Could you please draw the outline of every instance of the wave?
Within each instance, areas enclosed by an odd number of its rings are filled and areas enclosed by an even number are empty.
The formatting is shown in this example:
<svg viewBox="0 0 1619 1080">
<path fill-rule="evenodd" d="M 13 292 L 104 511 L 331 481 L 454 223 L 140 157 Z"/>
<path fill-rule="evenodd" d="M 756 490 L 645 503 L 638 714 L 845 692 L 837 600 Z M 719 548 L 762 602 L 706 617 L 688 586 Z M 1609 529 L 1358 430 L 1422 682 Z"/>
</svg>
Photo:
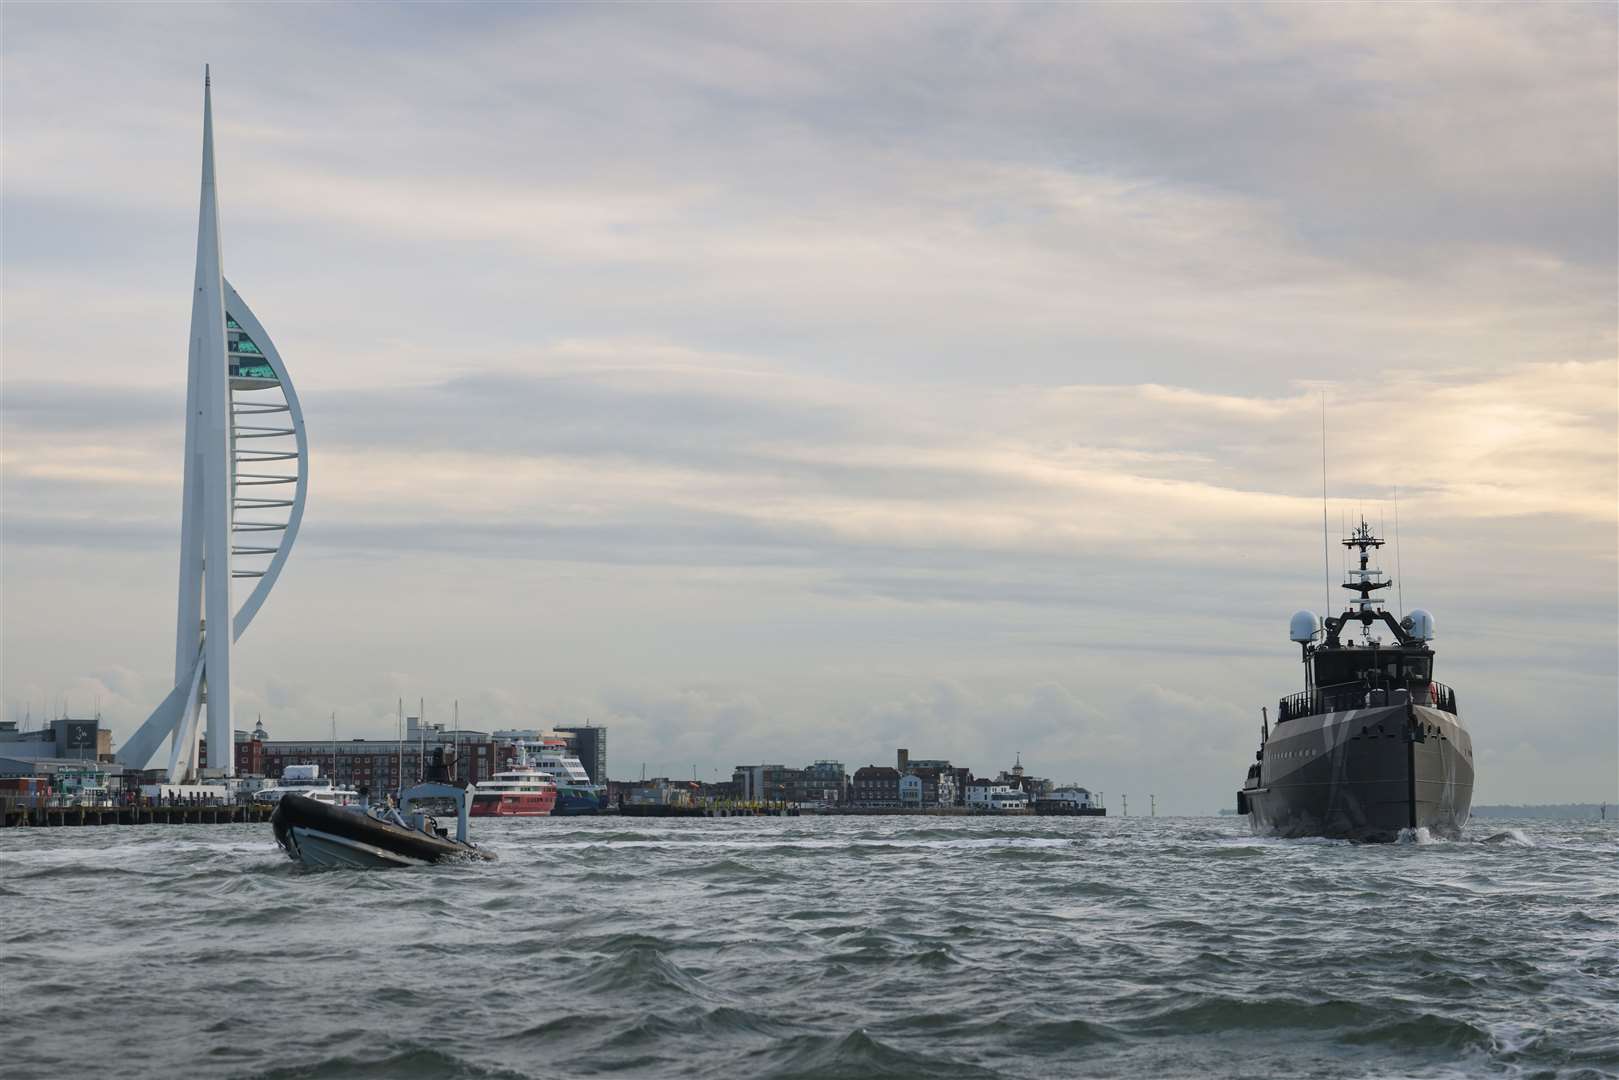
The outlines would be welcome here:
<svg viewBox="0 0 1619 1080">
<path fill-rule="evenodd" d="M 1352 1001 L 1335 999 L 1319 1002 L 1307 1002 L 1286 998 L 1239 998 L 1215 995 L 1206 996 L 1192 1004 L 1172 1006 L 1154 1013 L 1132 1026 L 1134 1032 L 1158 1035 L 1174 1035 L 1233 1030 L 1268 1030 L 1321 1029 L 1369 1026 L 1385 1019 L 1382 1011 Z"/>
<path fill-rule="evenodd" d="M 1364 1046 L 1373 1045 L 1407 1051 L 1434 1050 L 1455 1051 L 1492 1049 L 1494 1041 L 1490 1033 L 1463 1020 L 1424 1013 L 1415 1017 L 1388 1021 L 1340 1035 L 1337 1041 L 1346 1045 Z"/>
<path fill-rule="evenodd" d="M 695 868 L 688 872 L 689 876 L 697 879 L 735 884 L 769 884 L 791 880 L 788 874 L 777 871 L 762 871 L 753 865 L 728 858 L 724 858 Z"/>
<path fill-rule="evenodd" d="M 108 864 L 77 861 L 51 864 L 34 869 L 9 870 L 7 876 L 11 883 L 42 881 L 69 881 L 77 879 L 104 880 L 118 878 L 140 879 L 165 876 L 154 871 L 140 870 Z"/>
<path fill-rule="evenodd" d="M 742 1056 L 745 1069 L 721 1073 L 725 1075 L 745 1074 L 767 1080 L 863 1080 L 870 1077 L 882 1077 L 886 1080 L 996 1080 L 1006 1074 L 964 1061 L 935 1057 L 913 1050 L 902 1050 L 873 1039 L 863 1028 L 841 1037 L 830 1035 L 798 1035 L 780 1041 L 767 1049 Z"/>
<path fill-rule="evenodd" d="M 1064 1051 L 1080 1046 L 1119 1042 L 1122 1037 L 1108 1026 L 1076 1018 L 1044 1021 L 1019 1028 L 1014 1035 L 1017 1042 L 1027 1044 L 1032 1051 Z"/>
<path fill-rule="evenodd" d="M 318 1058 L 305 1062 L 280 1065 L 265 1070 L 236 1074 L 247 1080 L 323 1080 L 336 1076 L 359 1078 L 377 1077 L 381 1080 L 435 1080 L 446 1076 L 528 1080 L 528 1074 L 511 1070 L 484 1067 L 469 1059 L 458 1056 L 438 1047 L 410 1048 L 375 1058 L 340 1055 Z"/>
<path fill-rule="evenodd" d="M 611 997 L 628 994 L 708 999 L 720 996 L 718 992 L 668 959 L 660 950 L 647 945 L 636 945 L 590 968 L 582 974 L 570 978 L 568 986 L 572 990 L 605 994 Z"/>
<path fill-rule="evenodd" d="M 85 844 L 112 831 L 15 830 L 1 836 L 0 985 L 29 988 L 6 998 L 9 1021 L 28 1037 L 7 1047 L 7 1075 L 60 1075 L 66 1063 L 109 1050 L 151 1075 L 555 1076 L 559 1073 L 727 1080 L 732 1076 L 1208 1076 L 1305 1072 L 1330 1080 L 1377 1075 L 1599 1075 L 1619 1071 L 1611 1022 L 1619 893 L 1613 883 L 1614 830 L 1542 822 L 1508 834 L 1406 849 L 1252 837 L 1208 823 L 1021 820 L 825 818 L 492 830 L 502 862 L 397 873 L 302 873 L 259 832 L 198 831 L 118 838 L 104 851 Z"/>
</svg>

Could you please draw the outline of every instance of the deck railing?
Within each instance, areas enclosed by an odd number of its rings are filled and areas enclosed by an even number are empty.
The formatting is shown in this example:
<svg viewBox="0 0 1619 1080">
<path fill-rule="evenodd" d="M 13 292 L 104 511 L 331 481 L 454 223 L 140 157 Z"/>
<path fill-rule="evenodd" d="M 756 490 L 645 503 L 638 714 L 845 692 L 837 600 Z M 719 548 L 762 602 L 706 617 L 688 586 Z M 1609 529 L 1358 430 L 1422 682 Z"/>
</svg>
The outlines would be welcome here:
<svg viewBox="0 0 1619 1080">
<path fill-rule="evenodd" d="M 1436 708 L 1454 715 L 1457 711 L 1455 691 L 1444 684 L 1436 682 L 1414 684 L 1410 686 L 1370 686 L 1359 681 L 1323 687 L 1282 698 L 1278 701 L 1277 722 L 1331 712 L 1404 704 L 1408 701 Z"/>
</svg>

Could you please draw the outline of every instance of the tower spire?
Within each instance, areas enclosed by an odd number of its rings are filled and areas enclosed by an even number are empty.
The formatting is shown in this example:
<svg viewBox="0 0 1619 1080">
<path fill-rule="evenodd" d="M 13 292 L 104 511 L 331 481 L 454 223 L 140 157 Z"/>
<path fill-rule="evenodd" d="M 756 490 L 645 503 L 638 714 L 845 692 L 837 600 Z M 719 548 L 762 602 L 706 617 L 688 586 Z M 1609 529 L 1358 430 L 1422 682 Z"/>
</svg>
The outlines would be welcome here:
<svg viewBox="0 0 1619 1080">
<path fill-rule="evenodd" d="M 222 262 L 218 210 L 211 97 L 211 71 L 205 66 L 203 149 L 196 272 L 192 322 L 193 372 L 200 392 L 198 410 L 188 420 L 198 424 L 203 510 L 197 538 L 203 551 L 204 673 L 207 706 L 208 766 L 230 769 L 232 748 L 231 710 L 232 580 L 231 535 L 233 470 L 232 416 L 225 328 Z"/>
<path fill-rule="evenodd" d="M 231 687 L 233 645 L 275 582 L 299 527 L 307 485 L 307 446 L 299 404 L 269 335 L 223 275 L 211 95 L 211 68 L 206 64 L 196 259 L 189 340 L 185 447 L 174 687 L 119 752 L 121 762 L 144 769 L 164 737 L 172 735 L 170 775 L 176 782 L 195 769 L 200 714 L 206 706 L 208 766 L 229 775 L 234 769 Z M 232 597 L 234 578 L 258 579 L 239 611 Z M 281 537 L 274 545 L 235 540 L 239 532 Z M 240 561 L 268 557 L 262 568 Z"/>
</svg>

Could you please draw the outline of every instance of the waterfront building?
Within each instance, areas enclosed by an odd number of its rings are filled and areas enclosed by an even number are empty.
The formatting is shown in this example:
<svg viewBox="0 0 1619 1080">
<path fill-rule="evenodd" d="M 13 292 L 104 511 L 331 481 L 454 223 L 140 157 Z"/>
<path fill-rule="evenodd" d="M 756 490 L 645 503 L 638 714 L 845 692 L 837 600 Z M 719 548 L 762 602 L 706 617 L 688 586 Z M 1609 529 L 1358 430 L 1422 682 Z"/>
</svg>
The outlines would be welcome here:
<svg viewBox="0 0 1619 1080">
<path fill-rule="evenodd" d="M 89 758 L 67 757 L 17 757 L 0 754 L 0 777 L 12 779 L 37 778 L 55 781 L 64 776 L 94 776 L 102 787 L 121 788 L 123 784 L 123 772 L 119 766 Z"/>
<path fill-rule="evenodd" d="M 488 732 L 443 730 L 442 725 L 412 725 L 404 742 L 397 739 L 305 739 L 271 740 L 261 722 L 251 734 L 238 731 L 234 742 L 236 771 L 278 781 L 287 765 L 314 764 L 339 787 L 368 787 L 375 793 L 393 792 L 418 782 L 437 748 L 454 749 L 453 778 L 475 783 L 508 766 L 514 758 L 511 747 L 494 739 Z"/>
<path fill-rule="evenodd" d="M 901 775 L 918 774 L 929 779 L 934 789 L 942 789 L 941 801 L 928 801 L 928 806 L 960 806 L 967 790 L 967 781 L 973 779 L 972 769 L 959 769 L 950 763 L 950 758 L 911 758 L 910 751 L 901 748 L 894 753 L 895 763 Z"/>
<path fill-rule="evenodd" d="M 900 805 L 917 808 L 951 806 L 956 805 L 955 773 L 949 769 L 913 767 L 899 779 Z"/>
<path fill-rule="evenodd" d="M 1062 814 L 1075 814 L 1101 810 L 1100 799 L 1093 796 L 1089 790 L 1075 783 L 1071 783 L 1054 788 L 1033 802 L 1034 809 L 1039 813 Z"/>
<path fill-rule="evenodd" d="M 829 759 L 819 759 L 804 769 L 804 784 L 802 797 L 797 801 L 807 803 L 840 804 L 846 801 L 849 781 L 847 772 L 842 762 Z"/>
<path fill-rule="evenodd" d="M 1028 794 L 1021 789 L 989 779 L 975 780 L 968 785 L 964 804 L 971 809 L 990 812 L 1001 812 L 1027 809 L 1031 803 Z"/>
<path fill-rule="evenodd" d="M 954 780 L 955 792 L 955 805 L 964 805 L 967 786 L 975 779 L 971 769 L 964 767 L 957 767 L 950 770 Z"/>
<path fill-rule="evenodd" d="M 231 688 L 233 648 L 276 583 L 299 529 L 307 491 L 308 451 L 300 405 L 281 359 L 264 327 L 224 275 L 215 168 L 210 76 L 205 71 L 199 217 L 189 345 L 174 681 L 172 690 L 122 747 L 117 758 L 130 769 L 144 769 L 166 737 L 170 739 L 168 776 L 177 781 L 194 776 L 201 759 L 199 734 L 205 713 L 209 770 L 228 777 L 234 770 Z M 237 605 L 232 589 L 251 583 L 251 590 Z"/>
<path fill-rule="evenodd" d="M 1032 800 L 1044 797 L 1051 791 L 1053 784 L 1049 779 L 1027 776 L 1018 754 L 1012 770 L 1003 770 L 996 779 L 996 783 L 1024 792 L 1028 799 Z"/>
<path fill-rule="evenodd" d="M 788 789 L 800 786 L 802 781 L 801 770 L 790 769 L 782 764 L 764 764 L 760 765 L 738 765 L 733 768 L 733 783 L 737 788 L 740 800 L 752 802 L 787 802 Z"/>
<path fill-rule="evenodd" d="M 846 797 L 848 778 L 842 762 L 823 759 L 802 769 L 790 768 L 781 764 L 757 765 L 737 765 L 733 771 L 732 783 L 742 801 L 781 802 L 792 804 L 840 804 Z"/>
<path fill-rule="evenodd" d="M 0 721 L 0 754 L 10 758 L 31 759 L 67 759 L 101 761 L 112 761 L 112 732 L 101 725 L 100 715 L 93 718 L 62 717 L 47 722 L 37 729 L 20 730 L 16 721 Z"/>
<path fill-rule="evenodd" d="M 902 805 L 900 787 L 901 773 L 893 767 L 869 765 L 855 771 L 849 791 L 849 802 L 851 806 L 866 808 L 898 807 Z"/>
</svg>

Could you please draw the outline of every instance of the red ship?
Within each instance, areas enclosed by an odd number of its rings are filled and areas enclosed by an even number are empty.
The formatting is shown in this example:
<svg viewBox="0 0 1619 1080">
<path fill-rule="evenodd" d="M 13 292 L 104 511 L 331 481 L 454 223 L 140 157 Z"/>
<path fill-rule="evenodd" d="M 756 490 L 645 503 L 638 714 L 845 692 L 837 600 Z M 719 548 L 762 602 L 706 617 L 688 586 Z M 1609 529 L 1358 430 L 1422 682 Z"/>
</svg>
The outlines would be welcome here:
<svg viewBox="0 0 1619 1080">
<path fill-rule="evenodd" d="M 549 816 L 557 801 L 557 786 L 550 775 L 530 766 L 520 758 L 510 769 L 496 773 L 491 779 L 477 784 L 470 810 L 470 816 Z"/>
</svg>

